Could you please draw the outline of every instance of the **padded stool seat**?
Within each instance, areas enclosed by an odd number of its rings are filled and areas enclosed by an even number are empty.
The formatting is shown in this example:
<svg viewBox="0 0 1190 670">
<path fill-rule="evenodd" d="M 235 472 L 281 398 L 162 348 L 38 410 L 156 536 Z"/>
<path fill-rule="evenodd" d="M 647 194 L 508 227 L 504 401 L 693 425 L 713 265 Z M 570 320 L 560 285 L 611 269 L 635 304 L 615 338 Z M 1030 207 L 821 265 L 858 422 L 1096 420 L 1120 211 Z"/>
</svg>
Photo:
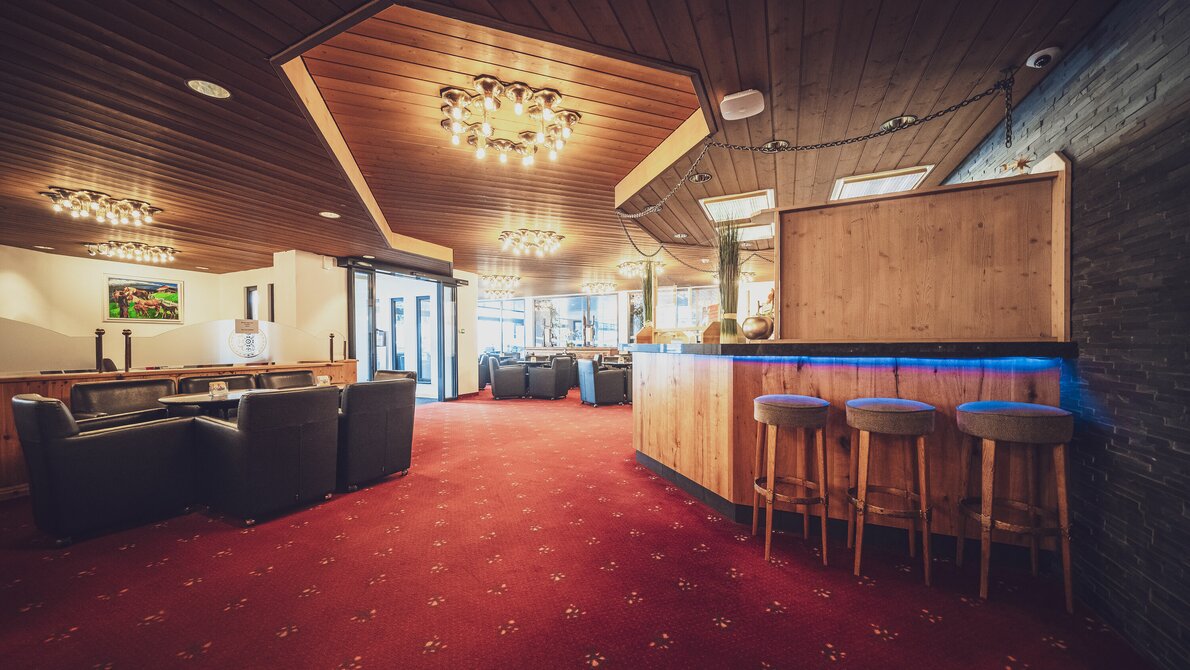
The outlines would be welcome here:
<svg viewBox="0 0 1190 670">
<path fill-rule="evenodd" d="M 803 427 L 812 428 L 826 425 L 827 421 L 829 402 L 822 399 L 808 396 L 784 394 L 771 394 L 757 397 L 754 401 L 754 417 L 756 421 L 763 424 L 790 427 Z"/>
<path fill-rule="evenodd" d="M 913 436 L 933 433 L 934 427 L 935 407 L 918 401 L 893 398 L 863 398 L 846 401 L 846 419 L 849 426 L 859 430 L 889 435 L 908 435 Z"/>
<path fill-rule="evenodd" d="M 1028 403 L 1000 401 L 980 401 L 961 404 L 956 408 L 958 428 L 964 433 L 984 439 L 1033 444 L 1053 444 L 1070 442 L 1073 431 L 1073 414 L 1058 407 Z"/>
</svg>

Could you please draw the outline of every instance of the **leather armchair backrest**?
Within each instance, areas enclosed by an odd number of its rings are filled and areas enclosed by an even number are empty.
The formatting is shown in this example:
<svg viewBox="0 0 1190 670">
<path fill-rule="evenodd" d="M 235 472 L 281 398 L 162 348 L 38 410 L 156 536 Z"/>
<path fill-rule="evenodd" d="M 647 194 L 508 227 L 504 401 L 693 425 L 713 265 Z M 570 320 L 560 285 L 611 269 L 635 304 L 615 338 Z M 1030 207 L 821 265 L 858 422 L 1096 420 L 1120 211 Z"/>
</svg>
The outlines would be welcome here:
<svg viewBox="0 0 1190 670">
<path fill-rule="evenodd" d="M 183 394 L 190 393 L 207 393 L 211 382 L 226 382 L 229 390 L 256 389 L 255 376 L 247 374 L 236 375 L 205 376 L 181 378 L 178 382 L 178 392 Z"/>
<path fill-rule="evenodd" d="M 64 438 L 76 435 L 81 431 L 70 412 L 62 401 L 44 397 L 38 394 L 18 394 L 12 398 L 14 418 L 18 435 L 23 444 L 39 444 L 49 440 Z"/>
<path fill-rule="evenodd" d="M 603 355 L 599 353 L 593 355 L 592 359 L 594 363 L 596 369 L 602 366 L 603 360 Z"/>
<path fill-rule="evenodd" d="M 294 389 L 270 393 L 260 393 L 246 394 L 241 398 L 238 406 L 237 423 L 239 430 L 246 432 L 264 431 L 301 425 L 322 420 L 336 420 L 339 402 L 338 388 L 331 386 Z"/>
<path fill-rule="evenodd" d="M 597 369 L 594 359 L 579 359 L 577 362 L 579 372 L 580 388 L 589 385 L 594 388 L 594 375 Z"/>
<path fill-rule="evenodd" d="M 499 358 L 495 357 L 488 357 L 489 374 L 494 378 L 496 373 L 500 366 L 500 362 Z"/>
<path fill-rule="evenodd" d="M 573 361 L 569 356 L 562 355 L 554 358 L 552 365 L 555 369 L 555 383 L 559 391 L 558 395 L 565 395 L 567 389 L 569 388 L 572 377 L 572 369 Z"/>
<path fill-rule="evenodd" d="M 111 381 L 82 383 L 72 386 L 70 407 L 73 414 L 96 413 L 113 414 L 161 407 L 158 398 L 176 393 L 175 382 L 171 379 L 135 379 Z"/>
<path fill-rule="evenodd" d="M 384 381 L 404 379 L 412 380 L 416 381 L 416 372 L 408 370 L 377 370 L 373 377 L 373 381 Z"/>
<path fill-rule="evenodd" d="M 286 371 L 264 372 L 257 375 L 257 387 L 265 389 L 285 389 L 314 386 L 315 382 L 313 371 L 308 370 Z"/>
<path fill-rule="evenodd" d="M 366 382 L 348 385 L 342 392 L 341 408 L 345 416 L 373 413 L 384 413 L 399 408 L 413 407 L 416 403 L 416 379 L 400 378 L 383 381 Z"/>
</svg>

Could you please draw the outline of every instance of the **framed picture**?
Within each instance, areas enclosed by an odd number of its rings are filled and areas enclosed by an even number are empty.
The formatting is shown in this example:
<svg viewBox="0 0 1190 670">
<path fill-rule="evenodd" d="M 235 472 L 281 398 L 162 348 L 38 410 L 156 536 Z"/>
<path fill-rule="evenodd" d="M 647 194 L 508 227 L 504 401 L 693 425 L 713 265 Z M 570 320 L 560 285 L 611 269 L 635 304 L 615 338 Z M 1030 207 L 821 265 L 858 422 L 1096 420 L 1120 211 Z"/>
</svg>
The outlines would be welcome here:
<svg viewBox="0 0 1190 670">
<path fill-rule="evenodd" d="M 162 280 L 114 275 L 104 275 L 104 320 L 114 322 L 142 322 L 183 323 L 183 282 L 175 280 Z"/>
</svg>

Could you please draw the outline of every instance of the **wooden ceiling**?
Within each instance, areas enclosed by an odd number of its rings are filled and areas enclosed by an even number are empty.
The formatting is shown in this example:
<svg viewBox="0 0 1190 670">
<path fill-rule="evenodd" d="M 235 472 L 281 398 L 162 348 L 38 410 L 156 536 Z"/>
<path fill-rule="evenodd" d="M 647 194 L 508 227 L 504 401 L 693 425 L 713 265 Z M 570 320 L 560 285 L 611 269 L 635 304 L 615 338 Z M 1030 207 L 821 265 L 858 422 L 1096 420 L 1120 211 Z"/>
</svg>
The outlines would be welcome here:
<svg viewBox="0 0 1190 670">
<path fill-rule="evenodd" d="M 579 49 L 656 59 L 699 72 L 710 100 L 751 87 L 766 93 L 768 110 L 746 121 L 718 122 L 718 139 L 755 145 L 776 137 L 802 144 L 865 133 L 899 113 L 927 114 L 988 87 L 1005 65 L 1018 64 L 1041 45 L 1071 47 L 1114 4 L 1111 0 L 999 1 L 958 3 L 947 0 L 731 0 L 421 0 L 404 4 L 442 16 L 417 26 L 403 20 L 357 26 L 308 55 L 311 70 L 320 80 L 345 82 L 328 90 L 328 104 L 350 119 L 345 134 L 372 147 L 360 158 L 394 229 L 449 240 L 461 269 L 495 272 L 514 267 L 492 242 L 504 225 L 548 221 L 568 237 L 556 262 L 518 267 L 529 292 L 571 292 L 583 280 L 610 277 L 609 262 L 631 251 L 611 211 L 612 186 L 691 100 L 670 81 L 631 75 L 633 96 L 659 105 L 643 115 L 612 114 L 605 81 L 583 80 L 578 74 L 610 73 L 590 53 L 551 62 L 503 59 L 533 40 Z M 388 250 L 268 59 L 356 9 L 358 0 L 263 0 L 230 2 L 135 0 L 83 3 L 56 0 L 31 5 L 8 3 L 0 20 L 0 116 L 6 124 L 0 139 L 0 244 L 55 246 L 58 253 L 81 253 L 81 242 L 112 238 L 169 243 L 183 251 L 177 267 L 227 271 L 268 265 L 273 251 L 295 248 L 335 255 L 373 254 L 384 260 L 409 263 L 407 255 Z M 712 149 L 702 165 L 715 179 L 680 191 L 662 213 L 645 217 L 633 238 L 649 252 L 664 239 L 690 264 L 714 255 L 704 246 L 712 232 L 695 198 L 774 187 L 781 208 L 823 202 L 836 177 L 921 164 L 937 165 L 925 184 L 938 184 L 1001 121 L 1002 101 L 992 99 L 916 129 L 844 148 L 777 157 Z M 553 77 L 584 115 L 572 145 L 555 166 L 553 179 L 514 180 L 511 174 L 539 175 L 544 169 L 492 164 L 479 167 L 432 125 L 425 100 L 439 87 L 427 70 L 453 71 L 455 86 L 479 72 L 477 62 Z M 36 193 L 52 184 L 142 198 L 166 209 L 150 232 L 124 235 L 54 214 Z M 436 61 L 416 61 L 414 72 L 377 68 L 362 82 L 335 75 L 375 59 L 408 62 L 412 51 L 386 51 L 385 41 L 439 54 Z M 633 212 L 658 199 L 690 164 L 687 155 L 624 207 Z M 197 77 L 216 81 L 233 91 L 228 101 L 209 100 L 186 90 L 184 80 Z M 670 262 L 664 283 L 705 283 L 705 275 Z M 1016 98 L 1021 99 L 1045 72 L 1025 69 L 1017 74 Z M 495 30 L 520 36 L 494 50 L 475 36 Z M 756 258 L 747 268 L 771 277 L 771 266 Z M 648 93 L 648 86 L 676 91 L 671 101 Z M 473 192 L 464 193 L 446 178 L 450 169 Z M 325 208 L 345 215 L 333 223 L 316 217 Z M 420 88 L 400 88 L 395 80 L 422 80 Z M 446 202 L 445 189 L 455 204 L 427 205 L 432 195 Z M 405 16 L 414 12 L 393 7 L 380 13 Z M 438 45 L 479 46 L 475 52 Z"/>
<path fill-rule="evenodd" d="M 582 281 L 615 280 L 617 263 L 637 257 L 612 214 L 614 185 L 700 107 L 690 74 L 648 67 L 401 6 L 390 7 L 304 52 L 302 57 L 354 159 L 394 232 L 454 248 L 455 266 L 488 274 L 514 274 L 524 277 L 526 292 L 577 292 Z M 471 91 L 473 77 L 483 74 L 562 92 L 564 107 L 583 115 L 564 151 L 553 162 L 541 151 L 532 166 L 522 166 L 516 158 L 501 164 L 493 154 L 480 161 L 468 145 L 453 146 L 442 127 L 440 89 L 449 86 Z M 559 253 L 546 258 L 526 258 L 502 251 L 497 238 L 502 229 L 549 229 L 566 236 Z M 497 136 L 516 139 L 516 132 L 534 128 L 527 114 L 517 117 L 509 103 L 491 117 Z"/>
</svg>

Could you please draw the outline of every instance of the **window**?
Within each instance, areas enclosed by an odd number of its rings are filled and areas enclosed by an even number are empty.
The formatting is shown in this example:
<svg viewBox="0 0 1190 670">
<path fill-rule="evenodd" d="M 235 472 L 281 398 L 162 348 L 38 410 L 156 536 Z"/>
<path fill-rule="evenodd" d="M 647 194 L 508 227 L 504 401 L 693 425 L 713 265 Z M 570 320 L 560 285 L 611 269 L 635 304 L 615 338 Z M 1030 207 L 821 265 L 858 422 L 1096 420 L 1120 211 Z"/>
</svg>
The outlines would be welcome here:
<svg viewBox="0 0 1190 670">
<path fill-rule="evenodd" d="M 479 301 L 477 313 L 478 319 L 477 344 L 482 352 L 514 352 L 525 348 L 525 299 L 513 299 L 511 300 L 493 300 Z"/>
<path fill-rule="evenodd" d="M 534 299 L 535 346 L 546 347 L 612 346 L 618 345 L 618 298 L 616 294 L 602 295 L 576 295 Z"/>
<path fill-rule="evenodd" d="M 774 192 L 772 188 L 754 192 L 704 198 L 699 200 L 700 206 L 709 219 L 717 224 L 732 221 L 741 221 L 750 219 L 760 212 L 774 208 Z"/>
<path fill-rule="evenodd" d="M 680 287 L 659 287 L 656 308 L 656 327 L 660 329 L 702 329 L 710 322 L 709 307 L 719 303 L 718 287 Z"/>
<path fill-rule="evenodd" d="M 836 180 L 830 199 L 834 200 L 887 194 L 916 189 L 932 169 L 932 165 L 845 177 Z"/>
<path fill-rule="evenodd" d="M 268 312 L 268 320 L 271 322 L 275 322 L 275 292 L 273 283 L 269 283 L 267 286 Z"/>
<path fill-rule="evenodd" d="M 245 319 L 258 319 L 259 309 L 259 294 L 257 286 L 249 286 L 245 288 Z"/>
</svg>

